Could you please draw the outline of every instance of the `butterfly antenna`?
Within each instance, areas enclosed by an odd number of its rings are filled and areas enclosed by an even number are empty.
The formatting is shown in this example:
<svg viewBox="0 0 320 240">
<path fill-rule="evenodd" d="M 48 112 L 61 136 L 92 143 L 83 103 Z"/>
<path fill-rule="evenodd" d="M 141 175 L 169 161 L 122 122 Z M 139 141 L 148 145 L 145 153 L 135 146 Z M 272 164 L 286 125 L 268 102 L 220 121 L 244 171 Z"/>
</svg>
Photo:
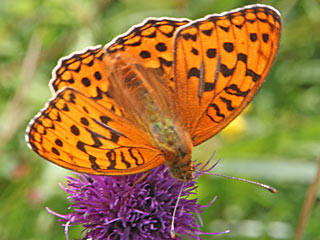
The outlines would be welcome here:
<svg viewBox="0 0 320 240">
<path fill-rule="evenodd" d="M 221 174 L 214 173 L 202 172 L 200 173 L 206 174 L 218 176 L 227 178 L 236 180 L 249 183 L 254 184 L 263 188 L 273 193 L 276 193 L 277 191 L 276 189 L 265 184 L 264 184 L 250 180 L 245 179 L 237 177 L 229 176 Z"/>
<path fill-rule="evenodd" d="M 184 176 L 184 180 L 181 187 L 176 203 L 174 208 L 172 220 L 170 234 L 171 234 L 171 238 L 174 239 L 175 237 L 174 225 L 175 217 L 178 206 L 179 200 L 182 194 L 183 189 L 185 184 L 185 178 Z"/>
</svg>

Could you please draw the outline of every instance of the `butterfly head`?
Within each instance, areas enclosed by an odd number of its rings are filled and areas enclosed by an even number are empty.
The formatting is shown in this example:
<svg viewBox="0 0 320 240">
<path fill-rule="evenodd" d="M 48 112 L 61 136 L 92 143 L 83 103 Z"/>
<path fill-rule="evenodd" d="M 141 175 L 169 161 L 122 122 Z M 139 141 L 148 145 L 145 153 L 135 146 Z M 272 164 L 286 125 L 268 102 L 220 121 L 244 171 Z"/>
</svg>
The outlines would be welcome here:
<svg viewBox="0 0 320 240">
<path fill-rule="evenodd" d="M 171 176 L 179 180 L 184 181 L 190 181 L 194 179 L 193 173 L 194 169 L 194 165 L 191 159 L 192 145 L 183 145 L 179 147 L 175 153 L 171 152 L 166 152 L 165 155 L 166 161 L 166 165 L 169 167 Z"/>
<path fill-rule="evenodd" d="M 190 162 L 183 165 L 181 165 L 175 166 L 170 168 L 170 172 L 171 176 L 179 180 L 184 181 L 190 181 L 194 179 L 193 173 L 194 167 L 194 165 L 192 161 L 190 161 Z"/>
</svg>

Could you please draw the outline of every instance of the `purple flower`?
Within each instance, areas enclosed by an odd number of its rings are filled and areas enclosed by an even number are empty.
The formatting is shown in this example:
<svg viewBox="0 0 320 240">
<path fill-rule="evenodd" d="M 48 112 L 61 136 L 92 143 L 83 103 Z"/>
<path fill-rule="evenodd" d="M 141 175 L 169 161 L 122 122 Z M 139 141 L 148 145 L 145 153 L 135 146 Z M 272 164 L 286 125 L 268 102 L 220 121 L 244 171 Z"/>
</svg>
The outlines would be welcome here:
<svg viewBox="0 0 320 240">
<path fill-rule="evenodd" d="M 85 235 L 83 239 L 91 239 L 95 240 L 110 239 L 171 239 L 170 231 L 174 209 L 181 190 L 181 196 L 174 219 L 175 223 L 174 229 L 176 234 L 176 239 L 200 239 L 198 234 L 216 234 L 228 232 L 205 233 L 200 230 L 200 225 L 196 220 L 194 214 L 198 216 L 199 220 L 202 226 L 202 221 L 200 217 L 200 213 L 214 202 L 215 198 L 206 206 L 198 204 L 196 198 L 190 199 L 190 196 L 195 195 L 194 191 L 197 187 L 195 181 L 185 182 L 184 187 L 182 182 L 171 177 L 168 169 L 164 166 L 160 166 L 150 172 L 148 176 L 132 187 L 145 173 L 125 176 L 98 176 L 77 174 L 79 178 L 68 177 L 68 188 L 61 186 L 69 195 L 68 199 L 72 202 L 73 212 L 65 215 L 58 214 L 47 208 L 50 213 L 60 217 L 64 223 L 68 240 L 68 226 L 80 224 L 85 228 Z M 209 160 L 206 165 L 202 167 L 194 174 L 196 178 L 204 172 L 209 171 L 215 166 L 215 164 L 207 170 L 204 170 L 211 160 Z"/>
</svg>

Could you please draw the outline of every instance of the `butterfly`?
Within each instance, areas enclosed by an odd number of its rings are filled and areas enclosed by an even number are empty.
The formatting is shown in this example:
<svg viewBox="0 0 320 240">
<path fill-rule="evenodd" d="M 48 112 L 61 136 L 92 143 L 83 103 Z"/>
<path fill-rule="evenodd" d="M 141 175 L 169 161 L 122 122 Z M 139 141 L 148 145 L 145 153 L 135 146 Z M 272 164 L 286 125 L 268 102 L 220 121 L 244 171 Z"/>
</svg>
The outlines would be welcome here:
<svg viewBox="0 0 320 240">
<path fill-rule="evenodd" d="M 148 18 L 116 38 L 104 47 L 95 46 L 60 59 L 52 74 L 52 78 L 49 85 L 53 96 L 44 107 L 30 122 L 26 132 L 26 140 L 30 148 L 46 159 L 65 168 L 84 173 L 100 175 L 117 175 L 134 174 L 147 171 L 163 164 L 169 167 L 171 175 L 177 179 L 189 181 L 193 178 L 194 165 L 191 159 L 192 148 L 214 136 L 230 123 L 251 101 L 267 78 L 278 51 L 281 29 L 281 20 L 279 12 L 270 6 L 258 4 L 244 7 L 220 14 L 212 14 L 198 20 L 167 18 Z"/>
</svg>

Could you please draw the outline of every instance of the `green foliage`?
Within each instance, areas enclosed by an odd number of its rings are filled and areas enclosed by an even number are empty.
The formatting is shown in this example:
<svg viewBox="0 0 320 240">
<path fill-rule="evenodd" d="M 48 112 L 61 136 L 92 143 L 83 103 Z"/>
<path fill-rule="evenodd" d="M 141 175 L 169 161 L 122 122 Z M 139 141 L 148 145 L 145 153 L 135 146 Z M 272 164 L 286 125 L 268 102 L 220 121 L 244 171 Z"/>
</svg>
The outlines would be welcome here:
<svg viewBox="0 0 320 240">
<path fill-rule="evenodd" d="M 0 174 L 0 237 L 5 240 L 64 239 L 64 230 L 57 218 L 46 212 L 46 206 L 59 213 L 67 213 L 68 203 L 64 192 L 59 189 L 58 182 L 65 182 L 63 176 L 71 173 L 42 160 L 27 147 L 24 138 L 25 129 L 29 120 L 39 111 L 50 96 L 48 85 L 52 70 L 60 57 L 66 56 L 75 50 L 81 50 L 91 45 L 105 44 L 134 24 L 141 22 L 144 18 L 152 16 L 184 17 L 195 19 L 211 13 L 217 13 L 257 2 L 258 1 L 166 0 L 161 1 L 123 0 L 68 0 L 20 0 L 14 1 L 2 0 L 0 7 L 0 158 L 1 165 Z M 267 0 L 262 3 L 273 5 L 281 12 L 283 20 L 283 28 L 280 51 L 273 69 L 267 81 L 253 102 L 251 110 L 244 115 L 246 126 L 239 132 L 232 133 L 228 138 L 224 132 L 195 150 L 194 159 L 206 161 L 215 149 L 217 158 L 222 159 L 215 171 L 225 174 L 253 179 L 272 185 L 278 189 L 278 193 L 273 195 L 253 185 L 217 177 L 205 176 L 200 180 L 199 195 L 201 203 L 208 203 L 216 194 L 220 197 L 203 215 L 204 231 L 222 231 L 230 228 L 231 233 L 221 236 L 207 238 L 251 240 L 258 239 L 292 239 L 297 227 L 298 219 L 306 190 L 315 173 L 317 159 L 320 155 L 320 27 L 320 3 L 316 0 L 283 0 L 273 1 Z M 318 197 L 305 231 L 305 239 L 320 239 L 319 224 L 320 210 Z M 81 227 L 71 227 L 70 239 L 80 238 Z"/>
</svg>

